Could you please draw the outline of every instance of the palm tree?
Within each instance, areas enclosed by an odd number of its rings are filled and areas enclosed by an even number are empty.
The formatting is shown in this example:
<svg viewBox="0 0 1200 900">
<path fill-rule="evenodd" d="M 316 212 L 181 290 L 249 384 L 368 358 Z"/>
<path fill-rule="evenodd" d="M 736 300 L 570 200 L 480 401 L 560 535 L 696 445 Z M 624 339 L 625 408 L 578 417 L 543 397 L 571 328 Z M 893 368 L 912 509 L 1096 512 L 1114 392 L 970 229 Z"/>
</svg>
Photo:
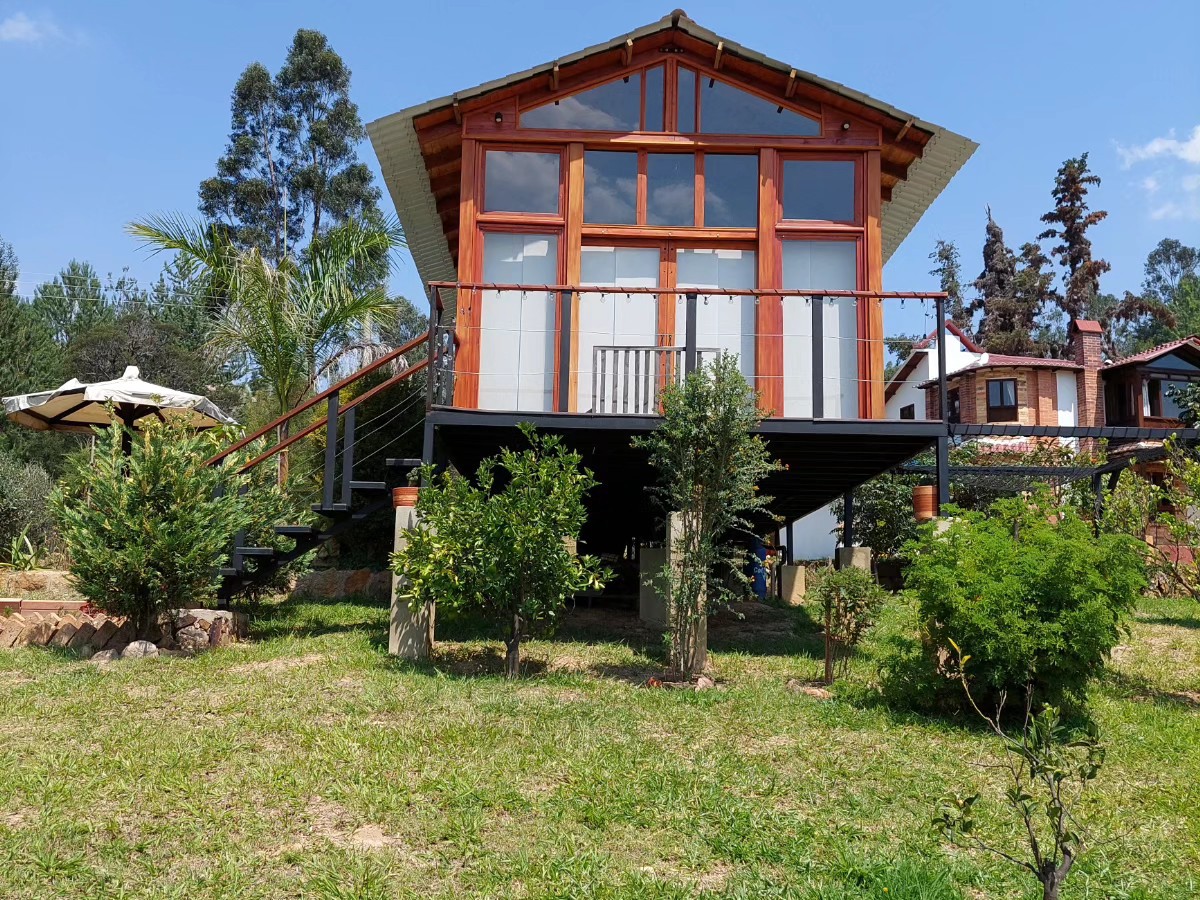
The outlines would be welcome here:
<svg viewBox="0 0 1200 900">
<path fill-rule="evenodd" d="M 405 245 L 398 224 L 388 222 L 377 227 L 352 221 L 321 234 L 298 259 L 290 256 L 275 264 L 256 249 L 237 248 L 221 228 L 178 216 L 158 216 L 130 224 L 127 230 L 158 252 L 171 250 L 197 263 L 205 296 L 218 308 L 210 339 L 211 348 L 232 358 L 244 357 L 255 375 L 268 386 L 275 413 L 281 416 L 311 393 L 317 384 L 351 354 L 369 352 L 376 347 L 378 330 L 395 318 L 395 306 L 386 293 L 385 276 L 390 269 L 393 250 Z M 286 453 L 280 453 L 280 484 L 287 478 Z M 288 436 L 288 422 L 278 425 L 277 438 L 281 441 Z"/>
</svg>

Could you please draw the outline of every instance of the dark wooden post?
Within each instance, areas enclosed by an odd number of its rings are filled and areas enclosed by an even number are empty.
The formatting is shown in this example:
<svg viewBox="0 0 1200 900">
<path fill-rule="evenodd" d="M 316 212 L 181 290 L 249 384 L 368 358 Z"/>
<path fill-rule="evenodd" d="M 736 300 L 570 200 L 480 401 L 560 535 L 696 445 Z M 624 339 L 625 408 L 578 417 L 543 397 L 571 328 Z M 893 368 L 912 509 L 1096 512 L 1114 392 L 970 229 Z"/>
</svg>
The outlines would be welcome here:
<svg viewBox="0 0 1200 900">
<path fill-rule="evenodd" d="M 812 361 L 812 419 L 819 419 L 824 418 L 823 331 L 823 306 L 824 298 L 813 296 L 811 300 L 812 324 L 811 323 L 812 337 L 811 355 Z"/>
<path fill-rule="evenodd" d="M 852 489 L 844 494 L 843 503 L 844 507 L 843 514 L 843 537 L 842 544 L 843 548 L 849 548 L 853 546 L 855 537 L 854 532 L 854 494 Z"/>
</svg>

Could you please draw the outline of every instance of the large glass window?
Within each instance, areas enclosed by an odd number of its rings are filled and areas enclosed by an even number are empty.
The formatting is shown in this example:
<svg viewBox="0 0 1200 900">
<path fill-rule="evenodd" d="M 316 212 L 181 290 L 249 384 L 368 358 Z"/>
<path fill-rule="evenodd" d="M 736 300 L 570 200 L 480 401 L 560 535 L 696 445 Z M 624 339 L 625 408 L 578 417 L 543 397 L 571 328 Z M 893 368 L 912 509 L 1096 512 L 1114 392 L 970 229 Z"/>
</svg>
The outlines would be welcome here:
<svg viewBox="0 0 1200 900">
<path fill-rule="evenodd" d="M 758 157 L 749 155 L 710 154 L 704 155 L 704 226 L 709 227 L 755 227 L 757 223 L 758 193 Z"/>
<path fill-rule="evenodd" d="M 678 131 L 682 133 L 694 133 L 696 129 L 696 72 L 679 66 L 677 71 L 678 115 Z"/>
<path fill-rule="evenodd" d="M 661 226 L 695 226 L 695 154 L 660 154 L 650 153 L 647 162 L 647 224 Z"/>
<path fill-rule="evenodd" d="M 756 253 L 748 250 L 720 249 L 679 249 L 676 254 L 676 281 L 679 292 L 676 296 L 676 346 L 684 346 L 686 331 L 686 294 L 696 292 L 696 339 L 702 362 L 709 362 L 720 352 L 730 353 L 738 357 L 740 371 L 752 385 L 755 375 L 756 306 L 754 296 L 722 294 L 722 290 L 754 289 L 757 282 Z"/>
<path fill-rule="evenodd" d="M 820 122 L 768 100 L 713 78 L 702 79 L 700 89 L 700 132 L 707 134 L 739 134 L 785 136 L 815 136 L 820 134 Z"/>
<path fill-rule="evenodd" d="M 808 417 L 814 415 L 813 329 L 814 303 L 818 304 L 823 337 L 820 383 L 814 386 L 823 398 L 823 416 L 827 418 L 858 418 L 858 354 L 857 307 L 854 298 L 815 298 L 804 296 L 791 296 L 783 298 L 784 417 Z M 802 290 L 857 290 L 857 244 L 850 241 L 818 241 L 784 240 L 782 244 L 782 288 Z"/>
<path fill-rule="evenodd" d="M 636 224 L 638 157 L 637 152 L 592 151 L 585 151 L 584 222 L 598 224 Z"/>
<path fill-rule="evenodd" d="M 786 160 L 783 164 L 783 189 L 782 194 L 783 218 L 788 219 L 851 222 L 856 220 L 855 209 L 855 162 L 846 160 Z"/>
<path fill-rule="evenodd" d="M 520 115 L 520 127 L 565 130 L 632 132 L 642 130 L 642 82 L 645 77 L 645 130 L 661 132 L 663 125 L 664 91 L 662 66 L 658 66 L 643 73 L 636 73 L 526 111 Z"/>
<path fill-rule="evenodd" d="M 481 301 L 478 405 L 480 409 L 515 411 L 549 411 L 552 407 L 556 329 L 555 295 L 541 291 L 483 291 Z M 558 280 L 558 236 L 551 234 L 519 234 L 494 232 L 484 236 L 483 281 L 502 284 L 552 284 Z"/>
<path fill-rule="evenodd" d="M 484 212 L 544 213 L 555 214 L 560 213 L 560 155 L 555 153 L 512 151 L 488 151 L 485 156 Z"/>
</svg>

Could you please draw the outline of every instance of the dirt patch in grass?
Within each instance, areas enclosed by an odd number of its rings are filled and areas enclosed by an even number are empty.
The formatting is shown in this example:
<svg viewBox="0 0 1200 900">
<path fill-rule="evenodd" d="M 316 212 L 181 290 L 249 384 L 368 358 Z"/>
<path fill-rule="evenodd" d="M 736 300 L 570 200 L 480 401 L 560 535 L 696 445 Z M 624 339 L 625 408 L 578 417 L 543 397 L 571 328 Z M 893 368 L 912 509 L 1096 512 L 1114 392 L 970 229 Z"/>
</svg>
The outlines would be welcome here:
<svg viewBox="0 0 1200 900">
<path fill-rule="evenodd" d="M 323 654 L 307 654 L 299 657 L 282 657 L 275 659 L 246 663 L 231 667 L 227 671 L 232 674 L 269 673 L 281 672 L 316 664 L 327 659 Z"/>
</svg>

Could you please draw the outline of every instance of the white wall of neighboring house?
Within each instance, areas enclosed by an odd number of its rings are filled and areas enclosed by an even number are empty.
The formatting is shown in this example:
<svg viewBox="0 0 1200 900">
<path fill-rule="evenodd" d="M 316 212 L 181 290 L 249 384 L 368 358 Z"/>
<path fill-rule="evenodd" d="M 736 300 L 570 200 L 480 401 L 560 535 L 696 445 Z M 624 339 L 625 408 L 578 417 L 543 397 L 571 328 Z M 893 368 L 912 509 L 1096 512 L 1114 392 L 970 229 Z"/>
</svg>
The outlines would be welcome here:
<svg viewBox="0 0 1200 900">
<path fill-rule="evenodd" d="M 928 348 L 913 351 L 922 357 L 885 405 L 885 419 L 899 419 L 901 409 L 911 403 L 914 407 L 915 419 L 925 419 L 925 391 L 919 385 L 938 376 L 938 359 L 936 340 L 931 340 Z M 828 505 L 795 522 L 793 529 L 796 545 L 792 558 L 798 560 L 824 559 L 833 557 L 836 547 L 836 539 L 831 531 L 838 524 Z M 947 374 L 952 374 L 978 361 L 982 355 L 969 350 L 958 336 L 948 331 L 946 349 Z M 1059 373 L 1071 378 L 1070 396 L 1070 409 L 1073 417 L 1075 400 L 1074 372 Z M 786 528 L 781 534 L 781 546 L 786 546 Z M 1060 380 L 1059 397 L 1064 395 Z M 1060 425 L 1062 421 L 1063 413 L 1060 406 Z"/>
<path fill-rule="evenodd" d="M 927 350 L 918 350 L 920 359 L 910 376 L 901 383 L 895 393 L 885 402 L 885 419 L 901 419 L 900 411 L 907 405 L 913 405 L 916 419 L 926 419 L 926 404 L 925 391 L 916 386 L 936 376 L 937 354 Z M 932 366 L 935 372 L 930 372 Z"/>
</svg>

